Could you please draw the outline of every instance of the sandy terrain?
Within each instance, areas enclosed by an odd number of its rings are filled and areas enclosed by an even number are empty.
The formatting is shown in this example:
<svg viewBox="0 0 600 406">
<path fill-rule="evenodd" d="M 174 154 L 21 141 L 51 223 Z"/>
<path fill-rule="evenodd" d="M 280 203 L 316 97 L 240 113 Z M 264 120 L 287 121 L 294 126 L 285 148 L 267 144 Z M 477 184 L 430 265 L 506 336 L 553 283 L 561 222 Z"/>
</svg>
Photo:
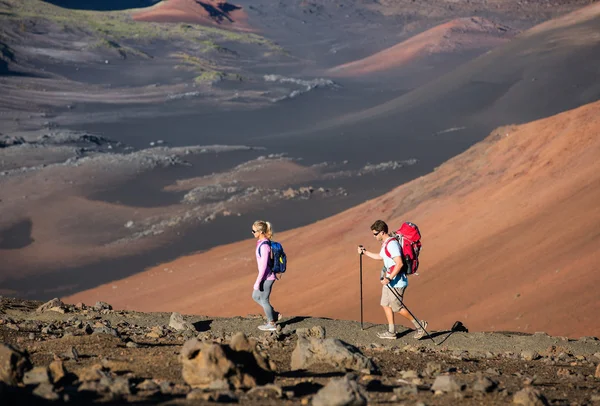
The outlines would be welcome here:
<svg viewBox="0 0 600 406">
<path fill-rule="evenodd" d="M 484 18 L 472 17 L 456 19 L 430 29 L 409 39 L 361 60 L 350 62 L 330 69 L 328 73 L 334 76 L 352 76 L 365 75 L 393 69 L 398 69 L 407 64 L 426 57 L 441 53 L 465 52 L 476 50 L 485 51 L 507 42 L 517 33 L 508 27 L 496 24 Z"/>
<path fill-rule="evenodd" d="M 140 11 L 133 14 L 135 20 L 140 21 L 184 23 L 213 24 L 243 30 L 248 30 L 251 28 L 246 24 L 247 16 L 245 11 L 240 7 L 225 1 L 217 0 L 195 1 L 197 0 L 170 0 L 161 2 L 154 6 Z"/>
<path fill-rule="evenodd" d="M 600 326 L 595 316 L 600 308 L 600 300 L 591 286 L 597 284 L 599 210 L 598 165 L 600 102 L 522 126 L 500 128 L 481 143 L 443 165 L 433 173 L 402 186 L 388 194 L 326 220 L 275 236 L 284 244 L 290 258 L 290 271 L 275 287 L 273 302 L 282 313 L 315 315 L 356 320 L 358 316 L 358 259 L 354 247 L 362 242 L 373 251 L 376 247 L 369 239 L 369 226 L 376 218 L 384 218 L 393 226 L 410 219 L 420 225 L 424 235 L 421 276 L 412 277 L 407 300 L 414 312 L 427 319 L 434 328 L 446 328 L 461 319 L 473 330 L 543 331 L 567 336 L 600 335 Z M 70 302 L 106 299 L 119 308 L 143 310 L 166 310 L 227 316 L 245 313 L 254 306 L 250 297 L 255 268 L 251 241 L 247 240 L 160 265 L 144 272 L 67 298 Z M 382 321 L 383 315 L 378 307 L 378 264 L 365 260 L 365 314 L 368 321 Z"/>
</svg>

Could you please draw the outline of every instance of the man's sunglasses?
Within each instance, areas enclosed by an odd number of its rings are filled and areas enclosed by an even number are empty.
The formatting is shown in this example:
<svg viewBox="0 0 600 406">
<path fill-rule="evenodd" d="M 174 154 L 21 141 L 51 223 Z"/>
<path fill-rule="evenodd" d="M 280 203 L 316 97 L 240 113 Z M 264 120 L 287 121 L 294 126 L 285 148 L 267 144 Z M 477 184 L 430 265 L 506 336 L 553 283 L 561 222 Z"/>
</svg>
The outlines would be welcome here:
<svg viewBox="0 0 600 406">
<path fill-rule="evenodd" d="M 376 232 L 375 233 L 374 231 L 373 236 L 376 237 L 382 232 L 380 231 Z"/>
</svg>

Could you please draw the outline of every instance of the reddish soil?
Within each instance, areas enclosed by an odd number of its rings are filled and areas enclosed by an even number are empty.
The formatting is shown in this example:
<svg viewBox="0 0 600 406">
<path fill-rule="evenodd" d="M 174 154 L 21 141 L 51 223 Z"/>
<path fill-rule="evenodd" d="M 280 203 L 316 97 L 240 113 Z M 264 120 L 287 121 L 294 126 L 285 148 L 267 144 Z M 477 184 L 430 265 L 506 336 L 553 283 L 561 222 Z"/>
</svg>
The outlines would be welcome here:
<svg viewBox="0 0 600 406">
<path fill-rule="evenodd" d="M 181 23 L 212 24 L 230 28 L 234 28 L 242 30 L 248 30 L 251 28 L 246 24 L 247 16 L 244 10 L 239 6 L 228 3 L 224 1 L 212 0 L 171 0 L 161 2 L 154 6 L 143 10 L 134 14 L 134 19 L 140 21 Z"/>
<path fill-rule="evenodd" d="M 508 41 L 514 36 L 515 32 L 507 28 L 480 17 L 471 17 L 455 19 L 430 29 L 396 45 L 363 59 L 347 63 L 330 69 L 329 73 L 338 76 L 357 76 L 379 72 L 401 67 L 409 63 L 434 54 L 460 52 L 476 50 L 489 49 Z"/>
<path fill-rule="evenodd" d="M 484 141 L 446 163 L 430 174 L 403 185 L 385 195 L 315 224 L 276 235 L 275 239 L 283 243 L 290 259 L 288 273 L 275 286 L 272 301 L 283 314 L 314 315 L 355 320 L 359 318 L 359 262 L 355 247 L 362 242 L 370 251 L 379 249 L 370 238 L 369 225 L 380 217 L 396 227 L 405 219 L 416 222 L 424 233 L 421 275 L 412 277 L 406 297 L 407 305 L 420 317 L 427 319 L 433 329 L 449 328 L 456 320 L 461 320 L 472 330 L 545 331 L 552 334 L 569 336 L 600 335 L 600 299 L 592 287 L 599 283 L 600 221 L 600 160 L 600 101 L 549 118 L 518 126 L 499 128 Z M 246 240 L 154 267 L 140 274 L 71 296 L 69 302 L 105 300 L 119 308 L 152 311 L 156 310 L 228 316 L 260 310 L 250 297 L 256 266 L 253 255 L 254 241 Z M 385 319 L 378 305 L 381 287 L 378 281 L 380 263 L 365 258 L 364 264 L 365 320 L 381 322 Z"/>
</svg>

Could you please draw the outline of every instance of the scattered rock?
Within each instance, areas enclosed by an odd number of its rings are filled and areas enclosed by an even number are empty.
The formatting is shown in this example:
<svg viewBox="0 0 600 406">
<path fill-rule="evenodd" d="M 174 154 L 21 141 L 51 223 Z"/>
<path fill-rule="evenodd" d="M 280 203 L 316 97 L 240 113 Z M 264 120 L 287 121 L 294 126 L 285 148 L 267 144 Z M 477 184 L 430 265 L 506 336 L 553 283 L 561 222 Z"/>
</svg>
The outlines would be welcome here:
<svg viewBox="0 0 600 406">
<path fill-rule="evenodd" d="M 360 406 L 365 405 L 368 403 L 366 392 L 357 382 L 357 377 L 353 374 L 349 374 L 341 378 L 332 378 L 327 385 L 318 391 L 312 401 L 312 406 Z"/>
<path fill-rule="evenodd" d="M 41 313 L 48 311 L 54 311 L 62 313 L 65 313 L 65 307 L 64 303 L 57 298 L 55 298 L 39 306 L 36 310 L 36 312 Z"/>
<path fill-rule="evenodd" d="M 187 394 L 186 399 L 189 400 L 201 400 L 219 403 L 233 403 L 238 401 L 238 399 L 234 393 L 230 391 L 218 392 L 206 392 L 199 389 L 195 389 Z"/>
<path fill-rule="evenodd" d="M 513 399 L 513 403 L 522 405 L 527 406 L 544 406 L 548 405 L 546 398 L 538 391 L 530 387 L 528 387 L 521 390 L 514 395 Z"/>
<path fill-rule="evenodd" d="M 95 364 L 91 366 L 82 370 L 77 374 L 79 381 L 83 382 L 98 381 L 107 375 L 104 371 L 102 365 L 98 364 Z"/>
<path fill-rule="evenodd" d="M 172 328 L 177 331 L 188 331 L 186 330 L 196 331 L 196 330 L 192 324 L 184 320 L 183 316 L 179 313 L 175 312 L 173 312 L 170 318 L 169 327 Z"/>
<path fill-rule="evenodd" d="M 536 351 L 532 350 L 526 350 L 521 353 L 521 357 L 526 361 L 530 361 L 539 359 L 541 358 L 540 354 Z"/>
<path fill-rule="evenodd" d="M 429 376 L 432 377 L 438 376 L 442 371 L 442 366 L 440 363 L 436 362 L 431 362 L 431 361 L 426 364 L 426 369 L 425 367 L 424 373 Z"/>
<path fill-rule="evenodd" d="M 477 379 L 473 385 L 473 390 L 477 392 L 485 393 L 489 393 L 494 391 L 498 387 L 498 383 L 490 378 L 480 374 Z"/>
<path fill-rule="evenodd" d="M 54 401 L 59 399 L 60 397 L 54 390 L 54 388 L 52 384 L 48 383 L 43 383 L 39 385 L 33 390 L 33 394 L 44 399 Z"/>
<path fill-rule="evenodd" d="M 431 388 L 432 391 L 437 392 L 459 392 L 462 388 L 456 381 L 453 376 L 447 375 L 441 375 L 437 376 Z"/>
<path fill-rule="evenodd" d="M 201 342 L 196 339 L 189 340 L 184 344 L 180 355 L 180 359 L 183 365 L 182 374 L 185 381 L 193 388 L 209 388 L 214 382 L 221 383 L 225 381 L 227 385 L 236 388 L 249 388 L 273 382 L 274 376 L 265 357 L 258 353 L 255 343 L 251 343 L 244 334 L 238 333 L 232 341 L 233 347 L 214 343 Z"/>
<path fill-rule="evenodd" d="M 26 352 L 22 352 L 18 349 L 8 344 L 0 344 L 0 382 L 4 382 L 8 385 L 16 385 L 20 383 L 26 371 L 32 367 Z"/>
<path fill-rule="evenodd" d="M 34 367 L 34 368 L 26 372 L 23 377 L 23 383 L 26 385 L 50 384 L 50 378 L 47 367 Z"/>
<path fill-rule="evenodd" d="M 281 387 L 277 385 L 271 384 L 261 386 L 257 386 L 249 390 L 247 393 L 248 396 L 253 395 L 258 395 L 263 398 L 279 398 L 279 399 L 283 397 L 283 391 Z"/>
<path fill-rule="evenodd" d="M 302 334 L 298 336 L 297 346 L 292 353 L 291 360 L 291 370 L 306 369 L 312 365 L 317 364 L 328 364 L 339 370 L 346 371 L 346 370 L 365 371 L 369 373 L 373 373 L 377 372 L 377 368 L 373 362 L 356 348 L 338 339 L 333 339 L 307 338 Z"/>
<path fill-rule="evenodd" d="M 325 339 L 326 335 L 326 333 L 325 329 L 321 326 L 315 326 L 311 328 L 300 328 L 296 330 L 297 337 L 310 338 Z"/>
<path fill-rule="evenodd" d="M 594 376 L 597 378 L 600 378 L 600 365 L 599 363 L 596 369 L 595 374 Z"/>
<path fill-rule="evenodd" d="M 105 310 L 111 310 L 113 309 L 111 305 L 105 302 L 99 301 L 93 306 L 93 309 L 100 312 L 100 311 Z"/>
<path fill-rule="evenodd" d="M 53 360 L 55 361 L 51 362 L 48 368 L 52 379 L 52 383 L 56 385 L 56 384 L 60 383 L 60 381 L 64 379 L 67 373 L 61 360 Z"/>
</svg>

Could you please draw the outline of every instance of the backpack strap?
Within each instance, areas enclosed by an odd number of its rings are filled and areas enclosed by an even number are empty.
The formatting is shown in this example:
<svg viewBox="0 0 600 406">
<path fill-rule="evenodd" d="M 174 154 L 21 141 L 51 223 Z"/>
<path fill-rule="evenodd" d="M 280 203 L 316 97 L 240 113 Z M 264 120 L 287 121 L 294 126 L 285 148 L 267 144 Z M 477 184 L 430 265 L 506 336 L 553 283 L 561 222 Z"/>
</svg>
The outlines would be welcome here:
<svg viewBox="0 0 600 406">
<path fill-rule="evenodd" d="M 398 242 L 399 242 L 400 246 L 400 251 L 402 251 L 402 247 L 400 243 L 395 237 L 391 237 L 385 242 L 384 249 L 385 255 L 391 259 L 393 259 L 391 256 L 391 254 L 388 249 L 388 246 L 391 241 L 394 240 Z"/>
<path fill-rule="evenodd" d="M 270 240 L 266 240 L 261 243 L 257 249 L 258 251 L 258 256 L 261 257 L 260 249 L 264 244 L 268 244 L 270 247 Z"/>
</svg>

